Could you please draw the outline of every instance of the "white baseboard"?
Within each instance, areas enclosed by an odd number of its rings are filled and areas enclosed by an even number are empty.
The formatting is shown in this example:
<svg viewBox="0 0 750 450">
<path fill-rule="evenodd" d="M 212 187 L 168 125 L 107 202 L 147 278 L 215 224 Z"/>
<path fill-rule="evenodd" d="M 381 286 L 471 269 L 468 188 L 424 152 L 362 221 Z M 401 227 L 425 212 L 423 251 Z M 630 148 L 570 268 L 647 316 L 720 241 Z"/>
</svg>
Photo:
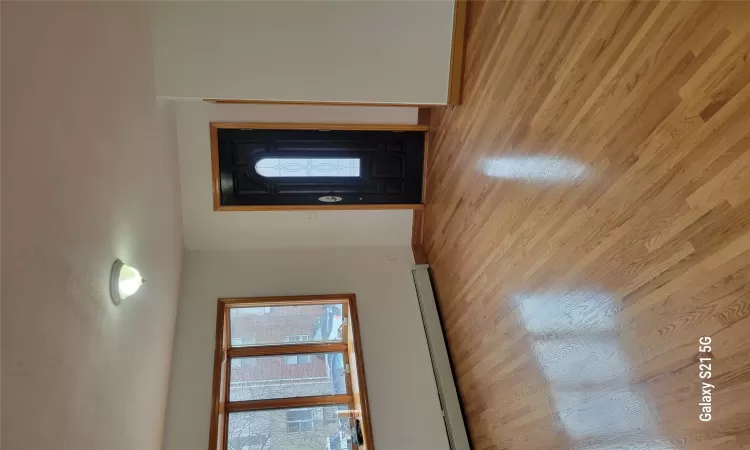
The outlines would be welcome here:
<svg viewBox="0 0 750 450">
<path fill-rule="evenodd" d="M 419 265 L 412 271 L 426 335 L 446 429 L 451 450 L 470 450 L 470 443 L 464 422 L 457 390 L 454 379 L 448 352 L 430 279 L 428 265 Z"/>
</svg>

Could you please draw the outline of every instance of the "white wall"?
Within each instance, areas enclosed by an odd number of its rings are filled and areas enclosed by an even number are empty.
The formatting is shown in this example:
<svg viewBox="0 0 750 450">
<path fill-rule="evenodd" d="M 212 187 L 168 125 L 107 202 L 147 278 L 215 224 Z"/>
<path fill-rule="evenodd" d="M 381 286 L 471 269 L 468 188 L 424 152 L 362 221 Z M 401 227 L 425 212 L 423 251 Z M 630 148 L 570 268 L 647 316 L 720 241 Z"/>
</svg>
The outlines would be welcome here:
<svg viewBox="0 0 750 450">
<path fill-rule="evenodd" d="M 180 163 L 183 219 L 185 234 L 185 246 L 189 249 L 237 249 L 266 248 L 410 245 L 412 214 L 411 210 L 365 211 L 318 211 L 312 221 L 305 211 L 214 212 L 211 180 L 209 122 L 214 121 L 393 123 L 417 123 L 417 108 L 330 106 L 270 105 L 220 105 L 191 100 L 175 100 Z"/>
<path fill-rule="evenodd" d="M 413 263 L 410 247 L 241 251 L 188 251 L 185 256 L 164 445 L 164 450 L 204 450 L 208 441 L 216 312 L 216 302 L 218 297 L 349 293 L 356 293 L 375 447 L 382 450 L 444 450 L 448 446 L 426 341 L 410 269 Z"/>
<path fill-rule="evenodd" d="M 9 450 L 65 449 L 154 450 L 161 448 L 179 282 L 181 251 L 180 207 L 176 149 L 154 96 L 147 10 L 143 4 L 2 2 L 2 299 L 2 448 Z M 116 308 L 109 299 L 108 281 L 112 262 L 118 257 L 140 269 L 148 281 L 142 290 Z"/>
<path fill-rule="evenodd" d="M 152 8 L 152 31 L 157 95 L 175 97 L 328 101 L 419 103 L 447 103 L 454 2 L 449 0 L 425 1 L 376 1 L 341 1 L 155 2 Z"/>
</svg>

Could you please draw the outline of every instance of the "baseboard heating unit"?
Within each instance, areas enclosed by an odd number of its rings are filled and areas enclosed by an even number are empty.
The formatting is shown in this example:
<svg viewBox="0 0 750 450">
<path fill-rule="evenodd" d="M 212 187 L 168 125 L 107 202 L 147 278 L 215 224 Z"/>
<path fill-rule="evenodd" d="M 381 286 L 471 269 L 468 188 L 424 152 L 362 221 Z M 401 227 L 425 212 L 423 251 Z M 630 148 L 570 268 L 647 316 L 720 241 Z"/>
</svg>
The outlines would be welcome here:
<svg viewBox="0 0 750 450">
<path fill-rule="evenodd" d="M 470 450 L 470 443 L 467 434 L 457 390 L 453 376 L 448 352 L 431 283 L 428 265 L 419 265 L 412 271 L 426 335 L 445 425 L 451 450 Z"/>
</svg>

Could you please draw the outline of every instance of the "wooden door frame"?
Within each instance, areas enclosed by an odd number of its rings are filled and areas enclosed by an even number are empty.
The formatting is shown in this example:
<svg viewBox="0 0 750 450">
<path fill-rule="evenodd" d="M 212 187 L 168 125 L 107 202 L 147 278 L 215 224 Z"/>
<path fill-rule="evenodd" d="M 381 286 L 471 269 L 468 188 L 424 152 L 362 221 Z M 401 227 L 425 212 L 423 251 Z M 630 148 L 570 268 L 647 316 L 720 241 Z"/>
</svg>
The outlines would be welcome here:
<svg viewBox="0 0 750 450">
<path fill-rule="evenodd" d="M 223 104 L 253 104 L 292 105 L 315 106 L 353 106 L 376 107 L 394 107 L 429 108 L 433 107 L 444 106 L 450 103 L 401 103 L 369 102 L 330 101 L 285 100 L 255 99 L 232 99 L 204 98 L 203 101 L 208 103 Z"/>
<path fill-rule="evenodd" d="M 377 204 L 359 205 L 355 204 L 339 205 L 221 205 L 221 198 L 218 133 L 218 129 L 266 129 L 289 130 L 318 130 L 381 131 L 416 131 L 425 133 L 425 145 L 424 149 L 425 161 L 428 149 L 427 133 L 429 128 L 429 123 L 407 124 L 356 124 L 334 123 L 284 123 L 262 122 L 210 122 L 209 127 L 211 150 L 211 159 L 213 202 L 213 211 L 280 211 L 303 210 L 393 210 L 397 209 L 420 210 L 424 208 L 424 203 L 414 204 Z M 426 171 L 423 167 L 422 192 L 422 198 L 424 202 L 425 185 L 424 184 Z"/>
</svg>

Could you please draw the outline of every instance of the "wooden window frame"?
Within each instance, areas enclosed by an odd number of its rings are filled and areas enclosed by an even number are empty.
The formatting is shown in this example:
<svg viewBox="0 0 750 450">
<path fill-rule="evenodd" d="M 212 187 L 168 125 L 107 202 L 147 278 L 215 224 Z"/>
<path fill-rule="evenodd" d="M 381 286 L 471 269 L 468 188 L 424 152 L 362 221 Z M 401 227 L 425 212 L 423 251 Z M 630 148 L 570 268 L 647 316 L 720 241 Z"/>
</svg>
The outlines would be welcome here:
<svg viewBox="0 0 750 450">
<path fill-rule="evenodd" d="M 305 408 L 332 405 L 347 405 L 354 414 L 354 418 L 360 420 L 364 444 L 352 447 L 356 450 L 374 450 L 374 445 L 365 377 L 365 370 L 359 334 L 359 326 L 355 294 L 236 298 L 219 298 L 217 304 L 216 338 L 213 373 L 212 402 L 208 450 L 227 450 L 228 413 L 235 412 L 288 408 Z M 342 352 L 344 356 L 344 364 L 351 368 L 346 378 L 347 394 L 229 402 L 229 373 L 232 358 L 255 356 L 275 356 L 306 353 L 325 353 Z M 343 338 L 341 342 L 303 342 L 284 344 L 258 345 L 245 347 L 231 347 L 230 336 L 230 309 L 240 307 L 320 305 L 341 303 L 343 316 L 347 319 L 342 326 Z"/>
</svg>

